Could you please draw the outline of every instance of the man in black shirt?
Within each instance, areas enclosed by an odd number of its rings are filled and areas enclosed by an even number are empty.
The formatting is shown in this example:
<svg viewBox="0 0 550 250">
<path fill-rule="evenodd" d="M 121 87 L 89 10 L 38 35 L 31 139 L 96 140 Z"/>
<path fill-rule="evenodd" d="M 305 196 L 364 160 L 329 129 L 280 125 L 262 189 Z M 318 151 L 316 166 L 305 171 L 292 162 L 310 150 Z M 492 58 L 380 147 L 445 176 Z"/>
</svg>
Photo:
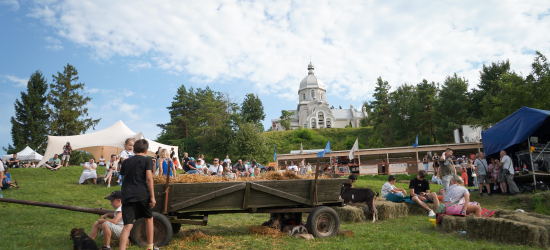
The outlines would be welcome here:
<svg viewBox="0 0 550 250">
<path fill-rule="evenodd" d="M 145 156 L 149 145 L 146 139 L 141 139 L 134 142 L 134 156 L 123 161 L 121 169 L 120 175 L 124 176 L 124 181 L 121 188 L 122 200 L 122 213 L 124 224 L 120 237 L 120 249 L 125 250 L 130 232 L 132 230 L 134 221 L 140 218 L 145 218 L 148 249 L 154 249 L 153 243 L 154 225 L 152 214 L 152 209 L 155 205 L 153 174 L 154 170 L 153 164 L 151 159 Z"/>
<path fill-rule="evenodd" d="M 245 175 L 247 178 L 248 174 L 247 172 L 246 174 L 246 168 L 244 164 L 243 163 L 242 159 L 239 159 L 237 163 L 233 166 L 233 168 L 235 171 L 237 177 L 242 176 L 244 177 Z"/>
<path fill-rule="evenodd" d="M 426 170 L 420 170 L 416 178 L 412 179 L 409 185 L 411 200 L 429 212 L 428 216 L 435 216 L 434 211 L 427 206 L 424 202 L 429 201 L 434 202 L 436 209 L 439 205 L 439 201 L 436 193 L 430 193 L 429 181 L 425 179 L 426 175 Z"/>
<path fill-rule="evenodd" d="M 20 160 L 17 156 L 17 153 L 14 153 L 12 158 L 11 158 L 8 160 L 6 160 L 7 164 L 8 167 L 15 168 L 17 166 L 18 166 Z"/>
</svg>

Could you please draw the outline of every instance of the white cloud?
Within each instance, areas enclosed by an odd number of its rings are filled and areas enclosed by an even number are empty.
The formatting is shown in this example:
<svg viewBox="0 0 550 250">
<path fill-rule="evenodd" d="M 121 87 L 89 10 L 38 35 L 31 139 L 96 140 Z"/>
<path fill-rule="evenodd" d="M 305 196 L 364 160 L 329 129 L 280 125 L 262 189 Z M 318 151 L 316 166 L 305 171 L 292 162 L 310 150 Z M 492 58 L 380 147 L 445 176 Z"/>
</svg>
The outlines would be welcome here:
<svg viewBox="0 0 550 250">
<path fill-rule="evenodd" d="M 16 76 L 10 75 L 0 75 L 1 78 L 4 78 L 11 82 L 12 82 L 17 84 L 11 84 L 15 87 L 27 87 L 28 81 L 28 79 L 20 78 Z"/>
<path fill-rule="evenodd" d="M 416 83 L 425 78 L 430 81 L 442 82 L 446 76 L 455 72 L 469 79 L 472 86 L 478 82 L 481 63 L 509 59 L 514 70 L 528 73 L 534 54 L 525 52 L 538 50 L 548 55 L 550 51 L 549 37 L 545 31 L 550 26 L 549 1 L 466 1 L 452 2 L 388 1 L 384 2 L 346 1 L 273 1 L 269 2 L 227 1 L 200 1 L 196 2 L 180 1 L 164 2 L 150 1 L 69 0 L 37 3 L 29 16 L 39 19 L 56 30 L 58 35 L 79 45 L 91 48 L 95 57 L 106 60 L 115 56 L 131 58 L 130 70 L 154 67 L 176 75 L 185 75 L 198 83 L 238 81 L 251 82 L 255 91 L 272 94 L 291 100 L 297 98 L 298 82 L 307 75 L 307 64 L 311 55 L 316 74 L 324 80 L 331 96 L 360 100 L 369 99 L 378 75 L 394 86 L 405 82 Z"/>
<path fill-rule="evenodd" d="M 63 49 L 63 45 L 62 47 L 61 42 L 59 39 L 57 39 L 49 36 L 43 39 L 49 44 L 45 46 L 47 49 L 55 51 L 58 51 Z"/>
<path fill-rule="evenodd" d="M 90 88 L 92 89 L 88 89 L 88 93 L 92 94 L 100 92 L 101 90 L 97 88 Z"/>
<path fill-rule="evenodd" d="M 11 9 L 12 10 L 16 11 L 19 10 L 20 6 L 18 1 L 16 0 L 0 0 L 0 5 L 8 5 Z"/>
</svg>

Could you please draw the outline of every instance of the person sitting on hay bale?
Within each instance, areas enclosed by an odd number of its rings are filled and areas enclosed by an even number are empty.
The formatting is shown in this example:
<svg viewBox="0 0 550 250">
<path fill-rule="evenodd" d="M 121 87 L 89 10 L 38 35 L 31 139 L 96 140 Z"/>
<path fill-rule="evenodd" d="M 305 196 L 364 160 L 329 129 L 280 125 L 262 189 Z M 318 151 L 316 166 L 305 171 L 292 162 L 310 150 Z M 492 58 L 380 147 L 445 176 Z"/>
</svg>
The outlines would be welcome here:
<svg viewBox="0 0 550 250">
<path fill-rule="evenodd" d="M 482 210 L 480 206 L 477 202 L 470 202 L 470 194 L 468 190 L 463 186 L 464 182 L 462 178 L 458 175 L 454 175 L 451 180 L 451 185 L 447 188 L 446 195 L 443 201 L 445 205 L 445 213 L 453 215 L 460 215 L 473 214 L 477 217 L 481 217 L 481 212 Z"/>
<path fill-rule="evenodd" d="M 410 203 L 418 205 L 428 211 L 428 216 L 432 217 L 435 216 L 435 212 L 424 203 L 429 201 L 434 203 L 437 208 L 439 205 L 439 201 L 436 193 L 430 193 L 429 181 L 425 179 L 426 175 L 426 171 L 420 170 L 418 173 L 417 177 L 411 180 L 409 185 L 410 193 L 410 198 L 405 198 L 404 200 Z"/>
<path fill-rule="evenodd" d="M 104 214 L 94 223 L 89 235 L 94 241 L 98 234 L 98 231 L 101 230 L 100 236 L 104 236 L 104 244 L 102 249 L 111 249 L 110 244 L 110 240 L 113 239 L 118 240 L 122 231 L 124 224 L 122 217 L 122 212 L 121 191 L 113 191 L 110 195 L 104 198 L 110 201 L 111 205 L 116 211 L 112 214 Z M 107 219 L 107 217 L 111 218 L 113 219 Z"/>
<path fill-rule="evenodd" d="M 393 201 L 394 199 L 393 195 L 394 196 L 396 196 L 400 198 L 404 197 L 407 193 L 405 189 L 396 188 L 394 185 L 396 181 L 397 178 L 393 175 L 389 175 L 388 177 L 388 181 L 384 184 L 381 191 L 382 197 L 388 199 L 386 200 Z"/>
<path fill-rule="evenodd" d="M 85 180 L 89 179 L 93 179 L 94 184 L 97 184 L 97 176 L 96 172 L 97 166 L 94 162 L 94 157 L 90 158 L 89 162 L 86 162 L 84 166 L 84 170 L 79 180 L 79 185 L 83 184 Z"/>
</svg>

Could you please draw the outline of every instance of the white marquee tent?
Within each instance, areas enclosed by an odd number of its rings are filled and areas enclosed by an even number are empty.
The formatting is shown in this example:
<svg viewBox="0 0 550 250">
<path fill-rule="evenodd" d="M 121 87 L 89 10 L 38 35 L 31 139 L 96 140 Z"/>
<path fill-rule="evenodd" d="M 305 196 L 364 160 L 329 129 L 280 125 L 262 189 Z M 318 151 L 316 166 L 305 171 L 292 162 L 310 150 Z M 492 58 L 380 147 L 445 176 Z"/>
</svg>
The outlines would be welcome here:
<svg viewBox="0 0 550 250">
<path fill-rule="evenodd" d="M 34 151 L 29 147 L 27 146 L 26 148 L 21 151 L 17 153 L 17 157 L 22 161 L 39 161 L 43 159 L 43 156 Z M 11 154 L 9 155 L 3 155 L 2 159 L 5 161 L 5 160 L 9 160 L 13 155 Z"/>
<path fill-rule="evenodd" d="M 109 160 L 111 154 L 119 155 L 122 150 L 124 150 L 124 143 L 127 138 L 146 139 L 149 143 L 149 150 L 147 155 L 154 157 L 159 147 L 169 150 L 173 147 L 177 156 L 178 154 L 178 147 L 176 146 L 165 145 L 143 137 L 141 131 L 140 133 L 136 133 L 129 129 L 122 121 L 119 121 L 110 127 L 103 130 L 87 134 L 71 136 L 48 136 L 48 145 L 43 158 L 37 166 L 40 166 L 56 154 L 62 155 L 63 147 L 67 142 L 70 142 L 72 149 L 75 150 L 85 151 L 94 155 L 96 162 L 102 154 L 105 159 Z"/>
</svg>

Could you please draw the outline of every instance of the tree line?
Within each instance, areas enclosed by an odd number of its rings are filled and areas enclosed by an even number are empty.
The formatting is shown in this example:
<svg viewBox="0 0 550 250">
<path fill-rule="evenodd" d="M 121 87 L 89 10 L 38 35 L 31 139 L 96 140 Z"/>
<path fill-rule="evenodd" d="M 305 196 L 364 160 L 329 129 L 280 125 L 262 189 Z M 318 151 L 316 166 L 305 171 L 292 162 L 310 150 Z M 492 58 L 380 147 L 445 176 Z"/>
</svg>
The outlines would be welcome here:
<svg viewBox="0 0 550 250">
<path fill-rule="evenodd" d="M 468 80 L 455 74 L 446 77 L 442 84 L 425 80 L 416 84 L 405 83 L 400 85 L 392 92 L 390 84 L 379 77 L 377 81 L 372 101 L 363 104 L 367 109 L 369 116 L 360 121 L 362 127 L 374 127 L 374 133 L 368 140 L 367 145 L 371 148 L 413 145 L 417 135 L 420 145 L 448 143 L 453 142 L 453 130 L 462 125 L 473 125 L 486 129 L 502 120 L 523 106 L 540 109 L 550 110 L 550 67 L 545 56 L 541 52 L 537 52 L 531 67 L 531 72 L 526 76 L 512 70 L 509 60 L 493 62 L 482 67 L 478 85 L 470 91 Z"/>
<path fill-rule="evenodd" d="M 52 75 L 52 81 L 49 85 L 42 72 L 38 70 L 32 73 L 27 83 L 27 87 L 26 92 L 21 91 L 21 97 L 17 99 L 14 104 L 15 108 L 15 116 L 10 117 L 12 141 L 8 146 L 3 148 L 9 155 L 20 151 L 28 146 L 42 155 L 45 151 L 48 135 L 61 136 L 65 136 L 82 134 L 91 127 L 95 127 L 100 120 L 88 117 L 88 109 L 86 106 L 91 99 L 84 91 L 85 84 L 79 82 L 78 71 L 74 66 L 67 64 L 64 68 L 63 72 L 58 72 Z"/>
<path fill-rule="evenodd" d="M 187 88 L 183 85 L 178 88 L 176 95 L 168 108 L 170 115 L 170 122 L 156 125 L 161 128 L 161 132 L 157 140 L 162 143 L 180 146 L 180 158 L 185 151 L 192 157 L 204 154 L 206 159 L 209 163 L 216 157 L 223 159 L 228 154 L 233 158 L 254 159 L 261 163 L 267 163 L 270 156 L 268 143 L 262 134 L 264 129 L 261 122 L 265 118 L 264 107 L 258 96 L 251 93 L 245 95 L 243 102 L 239 104 L 231 100 L 229 96 L 209 88 Z"/>
</svg>

